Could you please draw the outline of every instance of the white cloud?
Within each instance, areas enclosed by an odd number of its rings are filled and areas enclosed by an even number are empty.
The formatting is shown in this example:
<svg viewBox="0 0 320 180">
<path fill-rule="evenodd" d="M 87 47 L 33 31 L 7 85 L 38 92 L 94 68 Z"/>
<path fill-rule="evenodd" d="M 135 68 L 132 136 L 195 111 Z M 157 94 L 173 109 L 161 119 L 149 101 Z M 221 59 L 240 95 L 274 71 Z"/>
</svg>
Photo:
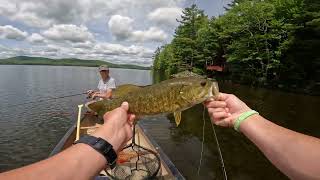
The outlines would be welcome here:
<svg viewBox="0 0 320 180">
<path fill-rule="evenodd" d="M 112 60 L 117 63 L 132 63 L 146 65 L 150 65 L 152 61 L 153 48 L 157 47 L 162 42 L 169 39 L 168 34 L 174 30 L 167 28 L 163 25 L 167 24 L 166 18 L 158 19 L 154 16 L 148 15 L 149 12 L 155 12 L 158 8 L 165 7 L 182 7 L 185 0 L 77 0 L 55 0 L 51 1 L 31 0 L 0 0 L 0 25 L 13 23 L 8 34 L 8 28 L 2 28 L 0 32 L 0 38 L 0 53 L 1 57 L 7 57 L 19 55 L 41 56 L 53 58 L 73 57 L 77 58 L 90 59 Z M 7 38 L 21 40 L 27 40 L 24 42 L 13 42 L 7 43 Z M 4 44 L 8 49 L 1 48 Z M 12 27 L 17 25 L 20 29 Z"/>
<path fill-rule="evenodd" d="M 0 26 L 0 38 L 7 39 L 23 40 L 24 39 L 27 37 L 28 33 L 24 31 L 22 31 L 10 25 L 6 25 L 4 26 Z"/>
<path fill-rule="evenodd" d="M 93 52 L 96 54 L 113 55 L 131 55 L 135 56 L 144 57 L 146 56 L 151 57 L 153 52 L 153 50 L 140 46 L 133 45 L 129 46 L 124 46 L 120 44 L 106 43 L 99 43 L 93 48 Z"/>
<path fill-rule="evenodd" d="M 44 43 L 46 41 L 44 37 L 41 35 L 37 33 L 32 33 L 31 36 L 28 37 L 27 40 L 32 43 Z"/>
<path fill-rule="evenodd" d="M 149 10 L 162 6 L 175 6 L 183 2 L 185 0 L 114 0 L 56 0 L 52 1 L 30 0 L 1 0 L 0 7 L 0 15 L 8 18 L 12 20 L 17 20 L 30 26 L 43 28 L 48 27 L 54 24 L 68 24 L 73 23 L 78 24 L 82 24 L 92 20 L 121 13 L 139 12 L 143 13 L 147 6 Z"/>
<path fill-rule="evenodd" d="M 52 21 L 52 20 L 44 18 L 44 17 L 39 16 L 33 12 L 26 12 L 22 13 L 18 13 L 14 15 L 12 19 L 15 20 L 20 21 L 24 23 L 33 27 L 47 27 L 54 23 Z"/>
<path fill-rule="evenodd" d="M 89 41 L 85 41 L 87 42 L 72 43 L 72 47 L 77 48 L 90 49 L 94 46 L 93 42 Z"/>
<path fill-rule="evenodd" d="M 166 7 L 164 6 L 170 7 L 180 5 L 186 1 L 187 0 L 131 0 L 131 1 L 129 0 L 130 4 L 133 5 L 134 8 L 141 7 L 141 6 L 145 8 L 146 7 L 151 7 L 152 9 L 160 7 Z"/>
<path fill-rule="evenodd" d="M 167 39 L 168 35 L 162 30 L 157 27 L 150 27 L 148 30 L 144 31 L 136 31 L 132 32 L 131 40 L 138 42 L 151 41 L 156 41 L 161 42 Z"/>
<path fill-rule="evenodd" d="M 176 7 L 162 7 L 156 9 L 152 12 L 148 14 L 148 19 L 162 25 L 167 25 L 172 26 L 177 25 L 177 23 L 176 19 L 180 19 L 180 17 L 182 14 L 182 8 Z"/>
<path fill-rule="evenodd" d="M 3 58 L 8 58 L 16 55 L 16 50 L 15 52 L 13 48 L 9 48 L 0 44 L 0 57 Z"/>
<path fill-rule="evenodd" d="M 87 27 L 83 26 L 78 26 L 71 24 L 62 24 L 58 25 L 55 25 L 42 33 L 44 37 L 53 41 L 64 42 L 62 41 L 67 41 L 75 43 L 80 42 L 92 41 L 94 38 L 91 32 L 88 31 Z"/>
<path fill-rule="evenodd" d="M 141 65 L 148 66 L 152 64 L 152 60 L 153 50 L 145 47 L 141 46 L 134 45 L 126 46 L 120 44 L 100 42 L 90 43 L 91 47 L 75 47 L 67 45 L 62 46 L 58 44 L 50 44 L 43 46 L 37 46 L 30 48 L 13 48 L 9 49 L 6 47 L 0 45 L 0 54 L 3 58 L 15 56 L 20 55 L 33 56 L 37 56 L 53 58 L 76 58 L 85 59 L 102 60 L 106 60 L 110 62 L 119 63 L 131 63 Z"/>
<path fill-rule="evenodd" d="M 132 18 L 119 15 L 113 15 L 110 19 L 108 23 L 109 28 L 111 32 L 117 40 L 127 40 L 135 42 L 155 41 L 159 41 L 159 42 L 163 41 L 168 37 L 166 33 L 162 30 L 156 27 L 151 27 L 147 30 L 144 31 L 140 30 L 134 30 L 133 26 L 134 22 Z"/>
<path fill-rule="evenodd" d="M 109 28 L 114 36 L 119 40 L 123 40 L 129 38 L 132 32 L 133 26 L 132 28 L 133 19 L 132 19 L 129 17 L 127 17 L 119 15 L 113 15 L 108 22 L 108 24 Z"/>
<path fill-rule="evenodd" d="M 38 27 L 42 28 L 52 26 L 50 25 L 56 24 L 76 22 L 82 21 L 84 20 L 82 15 L 86 9 L 86 7 L 81 5 L 83 0 L 67 0 L 69 1 L 61 0 L 50 1 L 28 0 L 29 1 L 21 0 L 3 0 L 6 2 L 1 3 L 0 8 L 0 15 L 7 17 L 12 20 L 16 20 L 32 27 Z M 83 16 L 88 16 L 87 14 Z"/>
<path fill-rule="evenodd" d="M 14 3 L 10 0 L 2 0 L 2 2 L 0 4 L 0 15 L 13 16 L 17 11 L 17 7 L 15 3 Z"/>
</svg>

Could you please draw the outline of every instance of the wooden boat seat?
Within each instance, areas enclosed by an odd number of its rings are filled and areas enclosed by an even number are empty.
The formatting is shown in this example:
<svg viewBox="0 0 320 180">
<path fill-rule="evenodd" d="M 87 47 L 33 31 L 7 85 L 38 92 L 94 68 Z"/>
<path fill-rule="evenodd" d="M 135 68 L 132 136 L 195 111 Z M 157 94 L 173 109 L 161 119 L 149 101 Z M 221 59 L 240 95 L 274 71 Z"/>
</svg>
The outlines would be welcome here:
<svg viewBox="0 0 320 180">
<path fill-rule="evenodd" d="M 93 133 L 96 129 L 102 126 L 102 125 L 97 123 L 93 126 L 80 127 L 80 130 L 85 130 L 86 131 L 85 134 L 89 134 L 89 135 Z"/>
</svg>

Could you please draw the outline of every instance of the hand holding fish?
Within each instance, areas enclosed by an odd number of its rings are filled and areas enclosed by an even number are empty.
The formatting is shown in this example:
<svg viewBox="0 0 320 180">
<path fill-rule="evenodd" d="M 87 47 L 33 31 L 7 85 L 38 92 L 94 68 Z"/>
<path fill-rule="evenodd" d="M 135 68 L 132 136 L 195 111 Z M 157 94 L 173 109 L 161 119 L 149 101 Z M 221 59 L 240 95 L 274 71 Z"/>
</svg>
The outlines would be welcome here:
<svg viewBox="0 0 320 180">
<path fill-rule="evenodd" d="M 86 107 L 90 110 L 97 113 L 98 115 L 103 116 L 107 112 L 120 106 L 121 103 L 127 101 L 130 105 L 130 109 L 129 111 L 139 117 L 150 116 L 173 113 L 175 118 L 176 125 L 178 126 L 181 121 L 181 112 L 193 106 L 202 102 L 211 97 L 215 97 L 218 93 L 218 86 L 217 82 L 205 78 L 197 77 L 182 77 L 165 80 L 159 83 L 148 86 L 142 87 L 127 84 L 119 86 L 114 92 L 114 98 L 110 100 L 106 99 L 101 101 L 92 101 L 87 103 Z"/>
<path fill-rule="evenodd" d="M 231 94 L 220 93 L 214 100 L 210 100 L 205 103 L 205 104 L 208 109 L 209 114 L 213 122 L 217 125 L 225 127 L 233 127 L 236 119 L 243 113 L 251 110 L 247 105 L 238 98 L 235 95 Z"/>
<path fill-rule="evenodd" d="M 116 151 L 121 149 L 121 148 L 125 143 L 131 139 L 133 134 L 132 129 L 133 122 L 135 118 L 135 115 L 128 113 L 129 105 L 126 101 L 125 102 L 121 104 L 121 106 L 111 111 L 106 113 L 103 117 L 104 121 L 104 125 L 94 132 L 93 136 L 100 137 L 108 141 L 113 147 Z"/>
</svg>

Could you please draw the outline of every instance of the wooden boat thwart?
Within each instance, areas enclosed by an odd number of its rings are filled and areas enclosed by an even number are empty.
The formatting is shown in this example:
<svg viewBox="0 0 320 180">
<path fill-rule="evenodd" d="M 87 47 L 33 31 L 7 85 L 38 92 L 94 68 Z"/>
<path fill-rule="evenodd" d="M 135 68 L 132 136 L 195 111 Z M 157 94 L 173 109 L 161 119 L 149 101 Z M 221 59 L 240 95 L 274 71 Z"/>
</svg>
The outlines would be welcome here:
<svg viewBox="0 0 320 180">
<path fill-rule="evenodd" d="M 154 140 L 148 135 L 146 131 L 137 124 L 135 130 L 135 143 L 141 146 L 154 152 L 160 160 L 159 172 L 158 170 L 157 174 L 156 179 L 184 179 L 184 178 L 179 171 L 170 160 Z M 75 123 L 67 132 L 64 136 L 56 146 L 51 153 L 50 156 L 52 156 L 58 153 L 71 146 L 76 139 L 77 133 L 77 123 Z M 102 125 L 98 123 L 99 121 L 97 117 L 93 115 L 84 115 L 80 122 L 81 122 L 80 127 L 80 135 L 86 134 L 90 134 L 98 128 L 98 127 Z M 118 154 L 118 163 L 128 163 L 127 160 L 133 156 L 133 159 L 136 153 L 130 149 L 130 147 L 123 151 Z M 109 170 L 105 170 L 100 173 L 101 174 L 95 178 L 98 179 L 112 179 L 112 176 L 109 176 L 108 171 Z M 132 142 L 128 142 L 129 145 Z"/>
</svg>

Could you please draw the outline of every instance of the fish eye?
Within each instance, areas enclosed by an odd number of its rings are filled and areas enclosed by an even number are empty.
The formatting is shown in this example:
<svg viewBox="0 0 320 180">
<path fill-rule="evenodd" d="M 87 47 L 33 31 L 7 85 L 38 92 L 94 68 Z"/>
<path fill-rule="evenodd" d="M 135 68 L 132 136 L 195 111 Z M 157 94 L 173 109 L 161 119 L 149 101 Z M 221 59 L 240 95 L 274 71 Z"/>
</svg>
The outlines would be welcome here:
<svg viewBox="0 0 320 180">
<path fill-rule="evenodd" d="M 204 81 L 200 82 L 201 87 L 202 86 L 205 86 L 206 85 L 206 81 Z"/>
</svg>

